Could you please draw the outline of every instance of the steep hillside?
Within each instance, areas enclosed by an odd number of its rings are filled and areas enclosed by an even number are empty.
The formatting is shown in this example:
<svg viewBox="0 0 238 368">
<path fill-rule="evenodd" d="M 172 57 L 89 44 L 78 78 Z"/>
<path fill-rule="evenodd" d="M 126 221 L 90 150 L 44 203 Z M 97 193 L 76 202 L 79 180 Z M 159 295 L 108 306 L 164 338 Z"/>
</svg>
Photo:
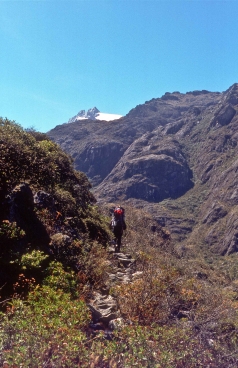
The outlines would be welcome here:
<svg viewBox="0 0 238 368">
<path fill-rule="evenodd" d="M 194 246 L 206 247 L 219 254 L 229 254 L 238 250 L 237 223 L 237 176 L 238 104 L 238 84 L 234 84 L 225 92 L 194 91 L 183 94 L 178 92 L 167 93 L 160 98 L 151 100 L 131 110 L 124 118 L 111 122 L 80 122 L 58 126 L 49 132 L 49 136 L 74 157 L 76 167 L 87 174 L 94 186 L 94 193 L 100 201 L 128 201 L 136 206 L 143 207 L 151 212 L 160 224 L 167 227 L 180 248 L 189 249 Z"/>
<path fill-rule="evenodd" d="M 172 244 L 170 234 L 161 227 L 147 211 L 125 204 L 127 229 L 123 236 L 122 253 L 116 253 L 112 245 L 108 214 L 112 204 L 95 205 L 95 198 L 91 192 L 91 186 L 85 174 L 75 171 L 71 158 L 46 136 L 33 130 L 25 131 L 18 125 L 6 119 L 0 119 L 0 361 L 0 367 L 8 368 L 33 367 L 69 367 L 122 368 L 135 366 L 149 368 L 161 367 L 188 368 L 208 367 L 229 368 L 238 367 L 238 323 L 237 319 L 238 279 L 237 254 L 221 257 L 214 264 L 204 261 L 202 251 L 194 257 L 185 253 L 182 257 Z M 167 169 L 162 172 L 165 178 L 169 169 L 177 174 L 183 184 L 174 191 L 170 188 L 171 201 L 166 200 L 166 185 L 159 181 L 160 191 L 154 190 L 143 204 L 155 206 L 153 200 L 161 201 L 164 210 L 168 210 L 179 219 L 179 210 L 186 201 L 188 194 L 196 188 L 192 174 L 192 166 L 183 145 L 170 137 L 161 142 L 160 132 L 154 142 L 152 158 L 143 149 L 156 132 L 151 132 L 133 143 L 125 153 L 132 160 L 146 162 L 164 168 L 163 157 L 167 164 Z M 204 225 L 214 223 L 217 215 L 224 217 L 231 215 L 227 207 L 218 207 L 204 217 Z M 155 186 L 159 178 L 151 172 L 148 185 Z M 137 162 L 129 167 L 133 176 L 133 170 L 140 168 L 141 163 Z M 134 198 L 139 207 L 141 199 Z M 230 176 L 228 170 L 224 183 Z M 123 172 L 125 183 L 127 176 Z M 145 163 L 143 170 L 148 169 Z"/>
<path fill-rule="evenodd" d="M 69 267 L 76 272 L 82 267 L 80 259 L 86 248 L 89 253 L 94 243 L 106 246 L 109 239 L 109 233 L 106 222 L 102 218 L 95 207 L 95 199 L 90 191 L 91 186 L 85 174 L 75 171 L 71 159 L 56 144 L 49 140 L 46 135 L 32 131 L 26 132 L 18 125 L 6 119 L 0 119 L 0 201 L 1 205 L 0 214 L 0 287 L 1 295 L 11 295 L 15 292 L 19 293 L 24 292 L 23 284 L 19 281 L 19 277 L 41 283 L 44 278 L 48 276 L 46 269 L 53 262 L 58 262 L 64 267 Z"/>
<path fill-rule="evenodd" d="M 136 107 L 129 112 L 126 116 L 118 120 L 112 122 L 92 121 L 80 121 L 72 123 L 59 125 L 47 134 L 58 143 L 74 158 L 76 168 L 85 172 L 88 176 L 94 185 L 98 185 L 111 171 L 127 149 L 136 139 L 140 138 L 143 134 L 151 132 L 158 128 L 163 128 L 165 125 L 168 129 L 168 134 L 176 133 L 187 121 L 182 121 L 187 117 L 186 119 L 195 118 L 198 110 L 207 106 L 216 105 L 221 97 L 221 93 L 209 93 L 205 91 L 201 92 L 195 92 L 184 95 L 179 93 L 170 94 L 166 94 L 160 99 L 154 99 Z M 171 127 L 174 121 L 178 123 Z M 197 107 L 194 112 L 193 106 Z"/>
</svg>

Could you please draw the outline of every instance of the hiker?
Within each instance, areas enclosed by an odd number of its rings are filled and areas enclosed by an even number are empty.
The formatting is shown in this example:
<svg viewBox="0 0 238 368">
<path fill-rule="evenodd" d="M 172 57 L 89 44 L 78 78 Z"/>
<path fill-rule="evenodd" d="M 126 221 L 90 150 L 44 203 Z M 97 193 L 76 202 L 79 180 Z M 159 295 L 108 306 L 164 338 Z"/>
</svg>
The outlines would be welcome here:
<svg viewBox="0 0 238 368">
<path fill-rule="evenodd" d="M 115 208 L 112 215 L 111 223 L 111 227 L 113 231 L 115 238 L 116 246 L 115 251 L 116 253 L 120 252 L 121 242 L 122 237 L 123 233 L 123 230 L 126 230 L 125 215 L 125 211 L 123 207 L 119 206 L 117 207 L 115 207 Z"/>
</svg>

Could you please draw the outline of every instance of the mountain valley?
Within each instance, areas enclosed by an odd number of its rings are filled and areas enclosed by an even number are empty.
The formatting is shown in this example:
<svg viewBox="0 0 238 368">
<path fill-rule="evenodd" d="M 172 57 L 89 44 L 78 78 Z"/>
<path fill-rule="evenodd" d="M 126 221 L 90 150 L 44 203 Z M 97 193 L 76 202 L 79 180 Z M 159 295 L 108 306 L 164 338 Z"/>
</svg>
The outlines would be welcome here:
<svg viewBox="0 0 238 368">
<path fill-rule="evenodd" d="M 237 151 L 238 133 L 237 129 L 238 119 L 238 84 L 234 84 L 225 92 L 194 91 L 183 94 L 178 92 L 166 93 L 160 98 L 153 99 L 135 107 L 124 117 L 109 122 L 103 121 L 81 120 L 55 127 L 47 134 L 74 158 L 75 169 L 85 172 L 93 185 L 93 192 L 99 202 L 114 202 L 129 203 L 138 208 L 143 208 L 150 212 L 159 224 L 169 230 L 178 249 L 183 253 L 200 247 L 221 255 L 230 254 L 238 250 L 238 233 L 237 210 L 238 194 L 236 173 L 238 168 Z"/>
</svg>

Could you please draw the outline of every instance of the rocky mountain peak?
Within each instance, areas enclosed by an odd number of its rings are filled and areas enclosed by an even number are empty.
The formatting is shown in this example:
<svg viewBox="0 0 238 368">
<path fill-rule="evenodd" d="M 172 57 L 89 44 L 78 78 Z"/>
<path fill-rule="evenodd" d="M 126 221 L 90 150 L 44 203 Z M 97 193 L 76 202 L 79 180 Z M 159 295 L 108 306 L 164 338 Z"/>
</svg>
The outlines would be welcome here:
<svg viewBox="0 0 238 368">
<path fill-rule="evenodd" d="M 237 105 L 238 103 L 238 83 L 236 83 L 232 85 L 226 92 L 226 102 L 230 103 L 232 105 Z"/>
<path fill-rule="evenodd" d="M 94 107 L 88 110 L 89 111 L 84 110 L 80 110 L 78 114 L 69 119 L 68 122 L 69 123 L 76 122 L 74 121 L 85 119 L 95 120 L 98 113 L 100 113 L 100 111 L 96 108 L 98 107 Z"/>
<path fill-rule="evenodd" d="M 98 107 L 93 107 L 87 111 L 83 110 L 79 111 L 79 113 L 73 117 L 69 119 L 68 123 L 72 123 L 83 120 L 91 120 L 91 121 L 95 120 L 110 121 L 119 119 L 123 116 L 118 114 L 104 113 L 100 112 L 97 108 Z"/>
</svg>

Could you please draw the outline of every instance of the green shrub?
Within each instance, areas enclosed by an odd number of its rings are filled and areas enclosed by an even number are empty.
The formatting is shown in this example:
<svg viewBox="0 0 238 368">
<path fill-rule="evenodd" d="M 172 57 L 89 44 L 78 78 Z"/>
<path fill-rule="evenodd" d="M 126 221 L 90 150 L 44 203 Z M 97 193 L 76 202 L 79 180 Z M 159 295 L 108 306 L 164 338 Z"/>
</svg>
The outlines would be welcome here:
<svg viewBox="0 0 238 368">
<path fill-rule="evenodd" d="M 79 300 L 71 300 L 70 294 L 66 293 L 59 289 L 57 291 L 49 286 L 44 286 L 41 288 L 37 288 L 29 294 L 27 302 L 16 299 L 8 306 L 7 313 L 0 316 L 0 348 L 1 352 L 0 359 L 0 367 L 5 360 L 12 364 L 16 364 L 17 367 L 51 367 L 55 366 L 60 367 L 75 367 L 82 361 L 88 361 L 88 350 L 86 346 L 86 337 L 83 331 L 88 323 L 90 316 L 87 308 L 84 302 Z"/>
<path fill-rule="evenodd" d="M 75 272 L 73 271 L 69 268 L 65 270 L 60 262 L 52 261 L 49 265 L 45 271 L 46 276 L 44 279 L 43 284 L 55 290 L 55 291 L 60 290 L 75 296 L 77 295 L 77 285 Z"/>
<path fill-rule="evenodd" d="M 22 182 L 27 182 L 39 188 L 43 188 L 46 190 L 53 190 L 59 184 L 67 190 L 74 191 L 75 195 L 80 197 L 79 201 L 84 208 L 87 202 L 94 201 L 94 198 L 89 191 L 91 185 L 84 174 L 76 173 L 74 169 L 72 160 L 67 154 L 63 152 L 59 146 L 48 139 L 40 140 L 36 140 L 35 136 L 25 131 L 17 124 L 6 119 L 0 118 L 0 165 L 1 169 L 0 178 L 0 185 L 1 195 L 3 196 L 16 185 Z M 79 188 L 75 188 L 78 184 Z"/>
<path fill-rule="evenodd" d="M 12 295 L 12 286 L 17 282 L 19 274 L 23 272 L 28 280 L 33 277 L 40 283 L 44 277 L 41 270 L 48 265 L 50 258 L 61 263 L 65 266 L 70 266 L 75 269 L 79 262 L 79 257 L 84 246 L 90 248 L 95 240 L 106 245 L 109 237 L 104 220 L 94 206 L 95 199 L 90 191 L 91 185 L 84 173 L 75 172 L 72 159 L 56 144 L 51 141 L 46 135 L 36 132 L 32 128 L 25 132 L 19 125 L 7 119 L 0 118 L 0 201 L 2 205 L 0 211 L 0 286 L 4 285 L 5 296 Z M 23 183 L 28 190 L 26 194 L 31 195 L 30 202 L 31 208 L 29 208 L 23 199 L 21 209 L 17 204 L 13 191 L 16 187 L 20 188 Z M 33 197 L 39 192 L 43 192 L 44 196 L 34 204 Z M 19 197 L 23 194 L 19 191 Z"/>
<path fill-rule="evenodd" d="M 19 228 L 15 222 L 11 223 L 7 220 L 4 221 L 3 220 L 0 226 L 0 233 L 1 241 L 4 242 L 4 240 L 17 240 L 23 237 L 25 234 L 23 230 Z"/>
<path fill-rule="evenodd" d="M 49 255 L 47 255 L 43 252 L 39 250 L 32 250 L 32 251 L 22 255 L 20 262 L 21 268 L 24 270 L 38 269 L 42 268 L 42 263 L 49 258 Z"/>
</svg>

